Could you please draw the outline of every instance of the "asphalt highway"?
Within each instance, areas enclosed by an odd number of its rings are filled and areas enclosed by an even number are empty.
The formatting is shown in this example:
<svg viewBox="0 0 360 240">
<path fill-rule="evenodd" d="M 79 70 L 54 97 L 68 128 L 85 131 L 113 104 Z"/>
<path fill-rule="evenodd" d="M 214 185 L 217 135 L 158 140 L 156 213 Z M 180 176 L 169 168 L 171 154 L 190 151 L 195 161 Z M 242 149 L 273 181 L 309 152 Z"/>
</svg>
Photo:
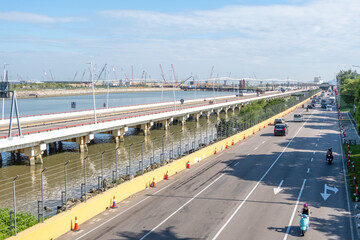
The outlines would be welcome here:
<svg viewBox="0 0 360 240">
<path fill-rule="evenodd" d="M 118 208 L 106 211 L 80 225 L 80 232 L 68 232 L 58 239 L 247 239 L 300 239 L 298 212 L 305 202 L 309 204 L 311 213 L 310 220 L 311 224 L 310 229 L 305 235 L 304 239 L 357 239 L 350 216 L 350 208 L 345 178 L 345 168 L 342 158 L 336 111 L 330 112 L 317 108 L 305 113 L 303 109 L 298 109 L 295 113 L 303 113 L 304 122 L 292 122 L 293 114 L 285 117 L 290 130 L 287 136 L 273 136 L 273 126 L 268 127 L 239 143 L 206 159 L 166 181 L 158 182 L 156 189 L 147 189 L 118 204 Z M 325 160 L 326 149 L 333 147 L 334 161 L 332 165 L 328 165 Z"/>
</svg>

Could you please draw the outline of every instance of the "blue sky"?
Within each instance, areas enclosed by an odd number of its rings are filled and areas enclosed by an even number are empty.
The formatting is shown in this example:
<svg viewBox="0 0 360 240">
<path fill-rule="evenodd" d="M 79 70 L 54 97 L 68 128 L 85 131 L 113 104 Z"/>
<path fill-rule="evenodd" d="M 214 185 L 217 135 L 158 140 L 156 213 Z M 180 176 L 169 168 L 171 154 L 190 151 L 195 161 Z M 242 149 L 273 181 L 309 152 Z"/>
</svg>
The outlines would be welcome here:
<svg viewBox="0 0 360 240">
<path fill-rule="evenodd" d="M 45 80 L 44 71 L 51 69 L 56 80 L 71 80 L 78 71 L 77 81 L 87 67 L 85 62 L 93 61 L 96 65 L 96 71 L 100 71 L 105 63 L 114 67 L 118 79 L 130 75 L 132 65 L 134 69 L 134 78 L 140 78 L 143 69 L 154 79 L 161 79 L 159 63 L 163 65 L 166 78 L 170 79 L 170 64 L 174 64 L 178 78 L 188 77 L 192 73 L 200 79 L 208 78 L 213 65 L 215 76 L 231 76 L 236 78 L 257 76 L 262 79 L 276 78 L 281 79 L 291 78 L 300 81 L 312 81 L 314 76 L 320 76 L 325 80 L 331 80 L 340 69 L 349 69 L 353 64 L 360 65 L 359 55 L 360 29 L 355 19 L 360 19 L 360 0 L 287 0 L 267 1 L 263 0 L 183 1 L 67 1 L 33 1 L 3 1 L 0 11 L 0 63 L 10 63 L 8 67 L 11 79 L 17 79 L 19 74 L 24 80 L 31 79 Z"/>
</svg>

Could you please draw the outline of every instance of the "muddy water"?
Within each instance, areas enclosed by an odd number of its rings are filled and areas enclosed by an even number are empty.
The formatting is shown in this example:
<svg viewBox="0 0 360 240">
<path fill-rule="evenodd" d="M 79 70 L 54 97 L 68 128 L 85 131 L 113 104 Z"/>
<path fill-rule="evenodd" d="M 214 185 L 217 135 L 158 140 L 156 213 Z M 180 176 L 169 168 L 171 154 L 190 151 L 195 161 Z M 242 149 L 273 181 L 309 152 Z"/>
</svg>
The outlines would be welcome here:
<svg viewBox="0 0 360 240">
<path fill-rule="evenodd" d="M 131 175 L 135 175 L 141 168 L 139 161 L 143 159 L 143 168 L 149 166 L 151 161 L 159 162 L 170 158 L 173 152 L 175 158 L 180 154 L 180 137 L 181 139 L 181 154 L 185 154 L 188 151 L 193 148 L 195 138 L 195 146 L 198 147 L 200 143 L 207 143 L 216 137 L 215 124 L 217 120 L 217 116 L 211 116 L 209 120 L 205 118 L 200 118 L 198 122 L 192 121 L 188 121 L 184 127 L 179 124 L 171 125 L 169 129 L 165 130 L 161 127 L 151 130 L 151 134 L 147 136 L 137 133 L 135 129 L 130 129 L 125 137 L 125 141 L 116 146 L 111 135 L 101 134 L 96 134 L 95 139 L 93 144 L 89 144 L 89 151 L 86 153 L 79 153 L 77 144 L 62 142 L 63 152 L 43 156 L 43 165 L 28 166 L 24 165 L 25 160 L 17 159 L 12 160 L 10 155 L 3 154 L 3 162 L 7 162 L 7 165 L 1 168 L 0 177 L 0 207 L 8 207 L 12 209 L 13 201 L 12 180 L 14 176 L 19 175 L 19 177 L 16 181 L 16 202 L 18 211 L 28 211 L 36 215 L 38 212 L 38 202 L 41 198 L 41 171 L 46 168 L 43 176 L 44 196 L 44 205 L 50 208 L 52 212 L 47 212 L 46 216 L 56 214 L 57 206 L 61 206 L 61 193 L 65 188 L 65 171 L 64 166 L 67 161 L 70 161 L 67 167 L 67 198 L 81 198 L 81 185 L 84 181 L 84 159 L 87 155 L 86 166 L 86 191 L 89 192 L 91 188 L 98 188 L 98 179 L 101 175 L 111 183 L 114 173 L 119 177 L 126 174 L 130 156 Z M 103 151 L 103 167 L 101 167 L 101 157 Z M 117 164 L 116 161 L 116 151 L 117 153 Z"/>
</svg>

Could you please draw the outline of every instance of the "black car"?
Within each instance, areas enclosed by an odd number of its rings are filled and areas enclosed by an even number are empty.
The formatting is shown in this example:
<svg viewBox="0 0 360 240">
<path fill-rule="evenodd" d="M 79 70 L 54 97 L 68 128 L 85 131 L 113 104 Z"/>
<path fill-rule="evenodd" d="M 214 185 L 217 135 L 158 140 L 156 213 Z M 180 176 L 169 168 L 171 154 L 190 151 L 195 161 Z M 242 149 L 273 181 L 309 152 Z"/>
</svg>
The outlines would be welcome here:
<svg viewBox="0 0 360 240">
<path fill-rule="evenodd" d="M 274 136 L 286 136 L 288 132 L 288 128 L 287 124 L 276 124 L 274 127 Z"/>
<path fill-rule="evenodd" d="M 313 106 L 312 105 L 308 105 L 307 108 L 312 109 L 313 109 Z"/>
</svg>

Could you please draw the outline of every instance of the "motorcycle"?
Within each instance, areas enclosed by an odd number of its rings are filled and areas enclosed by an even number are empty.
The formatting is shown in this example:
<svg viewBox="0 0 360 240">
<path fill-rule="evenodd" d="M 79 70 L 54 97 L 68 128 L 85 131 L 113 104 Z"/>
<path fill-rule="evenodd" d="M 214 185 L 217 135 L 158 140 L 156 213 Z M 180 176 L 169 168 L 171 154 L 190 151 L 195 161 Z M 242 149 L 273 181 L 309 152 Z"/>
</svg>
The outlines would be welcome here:
<svg viewBox="0 0 360 240">
<path fill-rule="evenodd" d="M 304 236 L 306 231 L 309 230 L 309 216 L 305 214 L 300 214 L 301 217 L 300 222 L 300 227 L 301 235 Z"/>
<path fill-rule="evenodd" d="M 328 153 L 326 157 L 326 161 L 327 161 L 329 165 L 332 164 L 333 158 L 333 156 L 329 154 Z"/>
</svg>

